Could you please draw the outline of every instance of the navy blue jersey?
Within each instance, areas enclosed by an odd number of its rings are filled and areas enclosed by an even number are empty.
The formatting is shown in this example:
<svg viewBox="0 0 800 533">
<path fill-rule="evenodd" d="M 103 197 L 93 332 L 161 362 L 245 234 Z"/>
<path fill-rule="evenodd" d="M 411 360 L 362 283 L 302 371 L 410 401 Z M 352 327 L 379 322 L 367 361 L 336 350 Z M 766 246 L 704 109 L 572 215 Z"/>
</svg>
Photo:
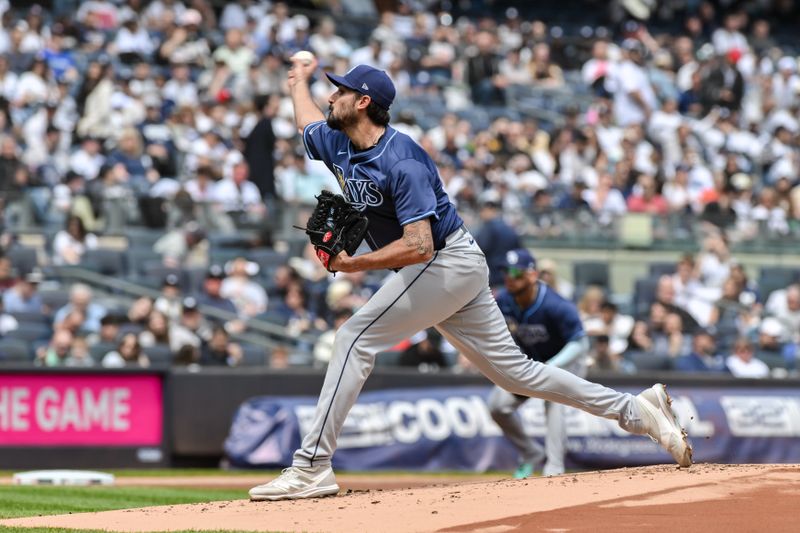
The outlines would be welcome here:
<svg viewBox="0 0 800 533">
<path fill-rule="evenodd" d="M 349 139 L 344 133 L 330 128 L 324 120 L 307 125 L 303 132 L 303 139 L 309 158 L 323 161 L 336 177 L 346 198 L 370 220 L 366 240 L 371 249 L 376 250 L 402 237 L 402 226 L 426 218 L 430 219 L 435 250 L 443 248 L 447 236 L 464 224 L 444 190 L 434 162 L 422 148 L 409 137 L 389 126 L 377 145 L 365 151 L 356 152 Z"/>
<path fill-rule="evenodd" d="M 538 282 L 538 294 L 532 305 L 526 309 L 520 309 L 513 296 L 504 289 L 498 292 L 496 299 L 501 310 L 518 345 L 529 358 L 544 362 L 556 355 L 568 342 L 579 339 L 585 335 L 577 310 L 573 304 L 562 297 L 542 282 Z"/>
</svg>

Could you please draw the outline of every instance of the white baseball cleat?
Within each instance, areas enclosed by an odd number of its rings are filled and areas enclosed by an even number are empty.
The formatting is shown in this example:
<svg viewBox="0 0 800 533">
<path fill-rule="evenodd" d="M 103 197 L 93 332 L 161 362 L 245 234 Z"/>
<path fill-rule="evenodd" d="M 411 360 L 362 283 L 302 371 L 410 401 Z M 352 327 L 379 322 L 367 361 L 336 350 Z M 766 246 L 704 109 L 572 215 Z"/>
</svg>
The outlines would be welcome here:
<svg viewBox="0 0 800 533">
<path fill-rule="evenodd" d="M 689 467 L 692 463 L 692 448 L 685 430 L 681 427 L 671 406 L 672 401 L 666 390 L 666 386 L 662 384 L 657 384 L 639 394 L 636 398 L 641 409 L 642 419 L 647 429 L 646 433 L 669 452 L 677 463 L 682 467 Z"/>
<path fill-rule="evenodd" d="M 328 465 L 315 467 L 290 467 L 283 470 L 280 476 L 269 482 L 250 489 L 249 493 L 251 501 L 269 501 L 323 497 L 337 494 L 339 490 L 332 468 Z"/>
</svg>

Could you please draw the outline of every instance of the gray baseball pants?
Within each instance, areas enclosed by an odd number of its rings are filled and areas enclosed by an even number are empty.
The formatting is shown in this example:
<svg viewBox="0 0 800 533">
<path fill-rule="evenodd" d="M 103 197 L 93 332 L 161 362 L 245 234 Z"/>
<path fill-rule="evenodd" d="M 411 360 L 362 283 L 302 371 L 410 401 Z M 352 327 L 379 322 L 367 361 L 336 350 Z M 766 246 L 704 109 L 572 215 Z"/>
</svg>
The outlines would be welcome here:
<svg viewBox="0 0 800 533">
<path fill-rule="evenodd" d="M 519 452 L 522 463 L 531 463 L 536 469 L 544 462 L 542 473 L 546 476 L 563 474 L 565 470 L 564 460 L 567 448 L 567 433 L 566 418 L 569 407 L 549 401 L 544 401 L 546 428 L 544 448 L 535 440 L 527 435 L 517 410 L 530 398 L 513 394 L 495 385 L 489 396 L 489 407 L 493 419 L 502 429 L 504 434 Z M 586 371 L 585 356 L 581 356 L 565 369 L 582 378 Z"/>
<path fill-rule="evenodd" d="M 568 405 L 602 417 L 617 420 L 621 427 L 632 433 L 642 434 L 646 432 L 633 396 L 587 381 L 564 370 L 529 360 L 514 343 L 503 316 L 489 290 L 486 259 L 471 235 L 463 228 L 448 236 L 445 247 L 435 253 L 429 262 L 404 267 L 387 281 L 362 308 L 337 331 L 332 357 L 329 363 L 311 428 L 293 457 L 293 466 L 305 467 L 330 464 L 338 436 L 346 418 L 374 365 L 376 355 L 418 332 L 433 326 L 462 354 L 498 386 L 512 393 Z"/>
</svg>

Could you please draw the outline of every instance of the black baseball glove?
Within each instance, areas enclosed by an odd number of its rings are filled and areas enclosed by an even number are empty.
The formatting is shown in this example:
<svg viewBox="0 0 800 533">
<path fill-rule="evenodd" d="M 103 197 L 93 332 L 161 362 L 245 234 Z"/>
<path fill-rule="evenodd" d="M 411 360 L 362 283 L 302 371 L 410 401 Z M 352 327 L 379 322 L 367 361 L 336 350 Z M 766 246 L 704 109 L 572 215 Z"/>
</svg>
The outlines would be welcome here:
<svg viewBox="0 0 800 533">
<path fill-rule="evenodd" d="M 352 206 L 343 196 L 326 191 L 322 191 L 320 195 L 316 197 L 318 203 L 310 217 L 304 229 L 316 251 L 317 256 L 327 270 L 332 271 L 329 266 L 330 260 L 344 250 L 350 255 L 354 254 L 363 240 L 368 228 L 368 218 Z"/>
</svg>

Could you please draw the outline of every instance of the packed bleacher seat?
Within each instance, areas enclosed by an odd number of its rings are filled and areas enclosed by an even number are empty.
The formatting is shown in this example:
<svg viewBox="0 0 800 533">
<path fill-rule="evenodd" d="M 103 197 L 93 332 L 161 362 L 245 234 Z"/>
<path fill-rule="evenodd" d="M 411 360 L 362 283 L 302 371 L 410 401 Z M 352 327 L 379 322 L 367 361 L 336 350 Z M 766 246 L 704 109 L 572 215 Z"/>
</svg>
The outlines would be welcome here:
<svg viewBox="0 0 800 533">
<path fill-rule="evenodd" d="M 793 253 L 800 231 L 800 78 L 796 42 L 784 2 L 768 1 L 747 8 L 728 3 L 664 1 L 657 10 L 583 1 L 453 3 L 451 12 L 435 11 L 438 4 L 400 0 L 389 11 L 385 2 L 227 2 L 160 0 L 136 2 L 52 2 L 52 9 L 0 1 L 0 364 L 26 362 L 43 366 L 296 365 L 325 364 L 325 345 L 343 313 L 352 313 L 373 294 L 387 272 L 330 276 L 317 262 L 293 224 L 302 224 L 319 189 L 339 187 L 323 164 L 309 160 L 297 136 L 285 82 L 290 54 L 306 48 L 318 55 L 321 71 L 343 72 L 362 62 L 387 70 L 399 92 L 391 111 L 395 127 L 420 143 L 437 162 L 445 188 L 475 233 L 491 220 L 483 213 L 488 205 L 533 249 L 654 249 L 673 251 L 674 261 L 654 260 L 628 290 L 618 288 L 613 263 L 579 258 L 561 267 L 561 279 L 541 261 L 542 277 L 578 304 L 593 343 L 595 369 L 622 372 L 668 369 L 782 375 L 795 371 L 800 331 L 800 269 L 785 262 L 743 266 L 742 259 Z M 442 360 L 424 369 L 459 366 L 454 349 L 436 337 Z M 424 335 L 390 351 L 398 362 L 415 360 L 401 352 L 418 353 Z M 311 90 L 323 110 L 332 87 L 320 74 Z"/>
</svg>

